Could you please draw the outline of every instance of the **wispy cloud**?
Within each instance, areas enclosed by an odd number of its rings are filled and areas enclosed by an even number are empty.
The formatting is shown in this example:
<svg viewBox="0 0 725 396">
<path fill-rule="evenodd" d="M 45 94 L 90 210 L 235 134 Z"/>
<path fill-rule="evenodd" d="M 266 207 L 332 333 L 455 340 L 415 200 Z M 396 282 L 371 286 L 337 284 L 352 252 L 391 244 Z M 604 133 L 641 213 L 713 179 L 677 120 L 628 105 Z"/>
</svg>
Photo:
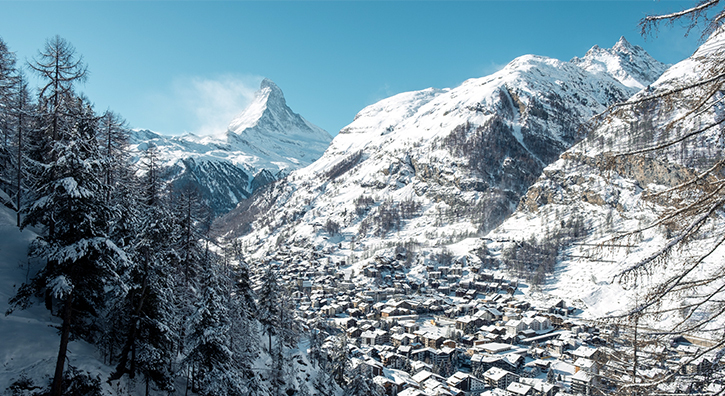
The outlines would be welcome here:
<svg viewBox="0 0 725 396">
<path fill-rule="evenodd" d="M 175 130 L 159 131 L 164 133 L 179 134 L 189 132 L 199 135 L 219 134 L 225 131 L 230 121 L 249 104 L 263 77 L 256 76 L 224 74 L 213 78 L 193 76 L 174 77 L 166 92 L 153 94 L 151 98 L 156 108 L 166 117 L 171 117 L 170 123 Z"/>
<path fill-rule="evenodd" d="M 481 68 L 482 76 L 485 76 L 493 74 L 503 69 L 507 64 L 500 64 L 492 61 L 487 65 L 485 65 Z"/>
</svg>

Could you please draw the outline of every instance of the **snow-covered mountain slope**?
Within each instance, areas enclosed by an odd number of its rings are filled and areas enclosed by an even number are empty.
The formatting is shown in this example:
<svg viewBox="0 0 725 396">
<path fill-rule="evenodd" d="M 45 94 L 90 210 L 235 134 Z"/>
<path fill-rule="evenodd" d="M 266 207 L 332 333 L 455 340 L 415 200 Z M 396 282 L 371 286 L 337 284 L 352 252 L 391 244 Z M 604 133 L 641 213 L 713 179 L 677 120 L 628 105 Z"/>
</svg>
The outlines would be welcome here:
<svg viewBox="0 0 725 396">
<path fill-rule="evenodd" d="M 204 198 L 210 205 L 215 214 L 222 214 L 234 208 L 238 202 L 249 197 L 256 188 L 287 175 L 291 171 L 308 165 L 320 157 L 328 146 L 331 139 L 329 134 L 292 111 L 287 105 L 282 91 L 272 81 L 265 79 L 249 106 L 231 121 L 226 132 L 217 136 L 198 136 L 191 134 L 180 136 L 167 136 L 146 130 L 133 131 L 131 141 L 136 159 L 151 145 L 156 147 L 161 166 L 165 168 L 165 178 L 177 187 L 190 184 L 198 188 Z"/>
<path fill-rule="evenodd" d="M 528 55 L 517 58 L 500 71 L 489 76 L 467 80 L 456 88 L 423 90 L 398 94 L 363 109 L 351 124 L 341 130 L 323 156 L 311 165 L 295 172 L 244 202 L 219 222 L 230 236 L 243 237 L 252 252 L 260 256 L 292 241 L 337 249 L 338 254 L 360 256 L 387 244 L 411 240 L 418 244 L 432 246 L 490 230 L 502 222 L 516 207 L 520 198 L 545 167 L 581 137 L 580 125 L 611 104 L 628 98 L 638 90 L 633 85 L 647 86 L 658 71 L 636 71 L 636 65 L 654 64 L 644 51 L 635 51 L 622 41 L 606 53 L 614 57 L 630 58 L 629 67 L 610 68 L 618 73 L 618 78 L 601 69 L 590 71 L 579 62 L 565 62 L 540 56 Z M 638 82 L 628 86 L 619 81 Z"/>
<path fill-rule="evenodd" d="M 625 309 L 654 285 L 683 268 L 684 264 L 708 250 L 725 231 L 725 213 L 714 211 L 707 225 L 701 228 L 686 249 L 674 251 L 665 270 L 654 271 L 636 285 L 620 283 L 616 275 L 665 246 L 685 225 L 678 222 L 665 222 L 631 238 L 616 239 L 617 235 L 653 224 L 662 214 L 684 205 L 703 193 L 694 187 L 664 195 L 657 194 L 681 185 L 723 158 L 725 131 L 721 124 L 659 150 L 630 155 L 622 154 L 663 145 L 680 139 L 722 119 L 725 109 L 722 90 L 717 91 L 703 111 L 693 111 L 702 96 L 702 90 L 686 90 L 674 99 L 662 98 L 623 108 L 603 119 L 587 138 L 561 155 L 560 159 L 546 167 L 536 183 L 530 188 L 513 215 L 488 235 L 488 248 L 495 251 L 510 247 L 512 242 L 536 239 L 540 242 L 555 238 L 560 227 L 581 218 L 586 232 L 577 239 L 564 240 L 564 249 L 557 259 L 554 275 L 549 277 L 543 289 L 552 294 L 578 300 L 589 316 L 598 317 Z M 629 100 L 631 104 L 708 78 L 714 69 L 722 71 L 725 35 L 721 29 L 699 48 L 693 56 L 671 67 L 658 79 Z M 725 249 L 720 247 L 695 271 L 687 276 L 701 279 L 721 269 Z M 649 323 L 651 327 L 665 327 L 687 314 L 687 309 L 677 309 L 659 318 L 659 323 Z M 685 292 L 672 301 L 663 301 L 666 307 L 684 307 L 691 297 Z M 692 289 L 696 294 L 708 291 Z M 715 329 L 723 323 L 713 323 Z"/>
</svg>

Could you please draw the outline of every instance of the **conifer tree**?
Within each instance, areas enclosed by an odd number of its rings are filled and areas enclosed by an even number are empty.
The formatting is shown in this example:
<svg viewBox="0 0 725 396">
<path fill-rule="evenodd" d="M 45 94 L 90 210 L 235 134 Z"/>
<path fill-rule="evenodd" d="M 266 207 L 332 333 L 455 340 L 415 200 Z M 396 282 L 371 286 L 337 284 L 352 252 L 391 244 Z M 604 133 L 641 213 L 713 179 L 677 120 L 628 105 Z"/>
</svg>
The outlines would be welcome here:
<svg viewBox="0 0 725 396">
<path fill-rule="evenodd" d="M 51 146 L 52 162 L 39 165 L 38 172 L 41 176 L 34 187 L 39 198 L 29 206 L 23 225 L 53 225 L 53 230 L 37 238 L 31 246 L 30 255 L 44 259 L 48 262 L 29 283 L 22 286 L 11 302 L 16 306 L 27 306 L 33 294 L 45 293 L 52 298 L 52 303 L 59 306 L 62 320 L 61 340 L 51 393 L 53 396 L 62 394 L 62 381 L 68 342 L 71 335 L 90 338 L 100 330 L 94 327 L 94 319 L 104 312 L 108 290 L 121 293 L 117 271 L 127 264 L 127 256 L 106 235 L 106 226 L 114 210 L 104 203 L 105 188 L 102 182 L 103 166 L 96 138 L 97 119 L 90 106 L 84 98 L 77 98 L 71 110 L 76 122 L 70 129 L 60 129 Z"/>
<path fill-rule="evenodd" d="M 0 37 L 0 139 L 0 171 L 2 171 L 2 176 L 5 176 L 5 171 L 9 166 L 11 155 L 10 144 L 13 133 L 13 119 L 12 115 L 13 105 L 12 103 L 13 91 L 16 84 L 16 64 L 15 55 L 8 48 L 4 41 Z M 3 179 L 0 185 L 4 188 L 7 181 Z"/>
<path fill-rule="evenodd" d="M 139 183 L 138 214 L 132 210 L 135 205 L 124 207 L 132 217 L 136 215 L 139 221 L 124 220 L 126 232 L 121 233 L 119 228 L 114 228 L 121 235 L 134 235 L 126 240 L 133 262 L 124 273 L 124 280 L 129 288 L 124 300 L 118 302 L 116 313 L 116 327 L 122 335 L 121 343 L 123 347 L 119 354 L 115 372 L 111 376 L 111 380 L 120 379 L 125 373 L 132 379 L 139 373 L 143 374 L 147 382 L 151 381 L 159 390 L 173 390 L 173 374 L 170 368 L 176 352 L 179 348 L 178 320 L 176 316 L 177 302 L 172 262 L 177 259 L 173 241 L 175 227 L 167 202 L 164 198 L 158 177 L 158 167 L 155 150 L 151 147 L 144 155 L 142 163 L 144 174 Z M 129 185 L 121 184 L 122 188 Z"/>
<path fill-rule="evenodd" d="M 16 218 L 16 226 L 21 227 L 21 212 L 25 198 L 24 191 L 26 189 L 25 180 L 25 167 L 27 147 L 27 135 L 34 130 L 36 113 L 35 110 L 35 105 L 32 101 L 25 76 L 20 72 L 17 77 L 12 109 L 15 120 L 15 166 L 14 183 Z"/>
<path fill-rule="evenodd" d="M 44 49 L 38 52 L 38 56 L 28 65 L 45 81 L 39 93 L 41 107 L 48 120 L 46 124 L 46 131 L 52 141 L 57 140 L 60 132 L 68 125 L 63 125 L 67 107 L 71 106 L 74 95 L 73 86 L 77 83 L 83 83 L 87 77 L 87 66 L 84 62 L 82 56 L 77 55 L 74 47 L 66 40 L 57 35 L 46 41 Z"/>
<path fill-rule="evenodd" d="M 277 282 L 276 275 L 270 266 L 265 272 L 261 280 L 262 284 L 258 294 L 258 300 L 257 304 L 258 310 L 258 318 L 263 327 L 264 331 L 268 336 L 268 351 L 271 356 L 273 352 L 272 336 L 277 335 L 280 325 L 279 321 L 280 315 L 280 307 L 279 303 L 280 297 L 280 288 Z"/>
<path fill-rule="evenodd" d="M 232 327 L 228 299 L 222 292 L 226 289 L 219 269 L 216 263 L 211 262 L 207 270 L 203 274 L 203 291 L 200 299 L 196 305 L 196 311 L 189 317 L 188 327 L 187 350 L 185 360 L 186 365 L 192 367 L 194 375 L 193 382 L 195 391 L 202 395 L 242 395 L 247 394 L 247 382 L 237 364 L 237 360 L 231 348 L 230 331 Z"/>
<path fill-rule="evenodd" d="M 231 322 L 230 337 L 230 347 L 234 355 L 241 375 L 246 379 L 249 392 L 254 395 L 259 391 L 260 387 L 253 369 L 253 363 L 260 353 L 257 322 L 255 319 L 256 305 L 249 278 L 249 268 L 242 256 L 241 247 L 236 240 L 227 249 L 227 255 L 232 258 L 228 266 L 228 278 L 230 286 L 228 290 Z"/>
</svg>

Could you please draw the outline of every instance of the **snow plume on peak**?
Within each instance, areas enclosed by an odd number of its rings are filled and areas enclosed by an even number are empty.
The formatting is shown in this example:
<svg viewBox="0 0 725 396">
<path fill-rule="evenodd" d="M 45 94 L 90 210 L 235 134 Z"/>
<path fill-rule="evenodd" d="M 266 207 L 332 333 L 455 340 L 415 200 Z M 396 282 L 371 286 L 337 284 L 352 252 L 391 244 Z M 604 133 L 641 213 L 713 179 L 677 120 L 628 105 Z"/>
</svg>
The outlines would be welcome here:
<svg viewBox="0 0 725 396">
<path fill-rule="evenodd" d="M 286 102 L 282 91 L 276 84 L 265 77 L 260 85 L 260 89 L 256 92 L 252 101 L 243 111 L 233 118 L 228 127 L 228 131 L 240 131 L 255 126 L 260 120 L 270 104 L 277 108 L 282 108 L 286 107 Z"/>
<path fill-rule="evenodd" d="M 596 45 L 589 50 L 583 58 L 574 57 L 571 62 L 594 74 L 601 73 L 609 74 L 627 87 L 638 90 L 651 84 L 667 69 L 666 65 L 654 59 L 641 47 L 632 45 L 622 36 L 616 44 L 610 49 L 602 48 Z"/>
<path fill-rule="evenodd" d="M 287 174 L 291 171 L 310 164 L 322 155 L 332 139 L 327 132 L 307 121 L 288 107 L 281 89 L 270 80 L 264 79 L 250 104 L 231 123 L 226 133 L 221 136 L 166 136 L 147 131 L 135 131 L 132 141 L 139 158 L 148 146 L 153 144 L 157 149 L 160 162 L 168 171 L 168 179 L 173 183 L 192 183 L 197 185 L 203 196 L 216 214 L 221 214 L 233 208 L 240 201 L 248 197 L 254 190 Z"/>
</svg>

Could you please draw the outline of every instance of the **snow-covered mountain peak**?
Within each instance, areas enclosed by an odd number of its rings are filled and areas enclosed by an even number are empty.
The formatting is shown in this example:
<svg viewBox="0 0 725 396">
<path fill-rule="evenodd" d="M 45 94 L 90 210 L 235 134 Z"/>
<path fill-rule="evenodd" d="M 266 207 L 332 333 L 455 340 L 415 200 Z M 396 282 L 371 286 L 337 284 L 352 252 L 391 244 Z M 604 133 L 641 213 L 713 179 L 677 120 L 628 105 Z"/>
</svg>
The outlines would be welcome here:
<svg viewBox="0 0 725 396">
<path fill-rule="evenodd" d="M 168 179 L 177 182 L 204 184 L 199 189 L 217 214 L 228 211 L 241 200 L 247 198 L 255 189 L 286 175 L 291 171 L 310 164 L 321 156 L 328 146 L 331 138 L 327 132 L 307 121 L 288 107 L 281 89 L 269 79 L 264 79 L 250 104 L 236 117 L 232 120 L 226 133 L 221 136 L 198 136 L 191 134 L 180 136 L 166 136 L 147 131 L 135 131 L 131 139 L 139 158 L 150 145 L 157 147 L 160 164 L 169 171 Z"/>
<path fill-rule="evenodd" d="M 622 36 L 611 49 L 602 48 L 596 45 L 589 50 L 583 58 L 574 57 L 570 62 L 594 74 L 606 73 L 612 76 L 625 86 L 639 90 L 651 84 L 669 67 L 653 58 L 642 48 L 631 44 Z"/>
<path fill-rule="evenodd" d="M 269 111 L 276 111 L 283 110 L 287 107 L 283 92 L 276 84 L 265 77 L 260 85 L 260 89 L 256 92 L 253 100 L 243 111 L 233 118 L 229 125 L 228 130 L 239 133 L 245 129 L 253 127 L 261 120 L 268 108 L 272 109 Z"/>
<path fill-rule="evenodd" d="M 638 46 L 634 46 L 628 42 L 624 36 L 621 36 L 617 43 L 612 47 L 612 51 L 619 52 L 627 53 L 632 52 L 638 50 L 642 50 L 642 48 Z"/>
<path fill-rule="evenodd" d="M 298 114 L 293 112 L 287 105 L 283 92 L 275 83 L 268 79 L 264 79 L 250 104 L 237 116 L 230 122 L 227 133 L 227 138 L 230 143 L 241 142 L 256 151 L 264 153 L 274 153 L 287 157 L 299 158 L 305 156 L 305 152 L 310 150 L 321 154 L 327 147 L 331 139 L 330 135 L 322 129 L 310 123 Z"/>
</svg>

